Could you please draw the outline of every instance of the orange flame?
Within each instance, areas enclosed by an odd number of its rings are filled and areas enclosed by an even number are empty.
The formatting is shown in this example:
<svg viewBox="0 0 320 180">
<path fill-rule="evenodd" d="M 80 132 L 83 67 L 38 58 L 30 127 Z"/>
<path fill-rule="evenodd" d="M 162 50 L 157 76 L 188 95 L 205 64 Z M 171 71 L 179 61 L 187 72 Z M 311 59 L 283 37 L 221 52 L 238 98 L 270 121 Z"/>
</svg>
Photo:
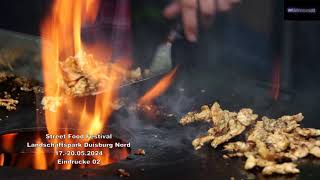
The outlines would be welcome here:
<svg viewBox="0 0 320 180">
<path fill-rule="evenodd" d="M 85 134 L 96 135 L 102 132 L 112 112 L 112 102 L 116 100 L 117 96 L 115 89 L 120 86 L 121 82 L 120 75 L 126 72 L 128 65 L 127 61 L 118 61 L 106 68 L 105 74 L 108 78 L 108 83 L 103 93 L 93 97 L 82 98 L 81 100 L 73 98 L 63 93 L 61 80 L 64 78 L 60 65 L 65 59 L 71 56 L 76 58 L 78 64 L 83 65 L 85 64 L 88 72 L 95 72 L 97 67 L 91 65 L 92 61 L 99 61 L 94 58 L 95 54 L 86 55 L 85 50 L 90 50 L 91 53 L 96 53 L 100 56 L 102 50 L 109 52 L 105 57 L 110 57 L 109 47 L 104 47 L 100 44 L 87 46 L 82 42 L 81 35 L 81 29 L 84 24 L 94 22 L 96 18 L 99 7 L 100 0 L 55 0 L 53 6 L 52 11 L 42 24 L 41 31 L 41 35 L 43 40 L 42 45 L 42 58 L 45 93 L 46 96 L 57 97 L 62 97 L 65 105 L 57 109 L 57 112 L 45 111 L 45 116 L 48 133 L 53 135 L 62 134 L 69 134 L 69 127 L 80 129 L 78 134 Z M 45 169 L 48 164 L 42 164 L 39 162 L 46 158 L 41 156 L 42 151 L 40 147 L 36 152 L 37 156 L 35 160 L 38 169 Z M 73 165 L 67 164 L 59 165 L 55 164 L 55 169 L 71 169 Z M 66 139 L 63 143 L 76 143 L 80 140 Z M 64 158 L 69 161 L 80 157 L 68 156 Z M 103 160 L 100 165 L 108 165 L 111 161 L 107 160 Z M 63 148 L 55 148 L 55 151 L 67 150 Z M 57 143 L 57 140 L 51 140 L 51 143 Z M 92 77 L 98 80 L 99 77 Z M 57 158 L 55 154 L 53 159 Z M 67 129 L 62 131 L 63 128 Z"/>
<path fill-rule="evenodd" d="M 4 154 L 2 154 L 4 153 L 0 154 L 0 166 L 3 166 L 4 164 Z"/>
<path fill-rule="evenodd" d="M 13 133 L 9 134 L 3 135 L 1 141 L 2 139 L 2 147 L 4 151 L 9 152 L 13 149 L 14 145 L 14 141 L 17 135 L 16 133 Z"/>
<path fill-rule="evenodd" d="M 48 166 L 47 167 L 47 162 L 45 153 L 43 149 L 39 147 L 38 146 L 35 150 L 35 155 L 36 153 L 34 160 L 34 169 L 41 170 L 46 170 Z M 40 137 L 37 137 L 36 142 L 37 144 L 41 144 L 42 142 Z"/>
<path fill-rule="evenodd" d="M 171 84 L 174 78 L 177 71 L 178 67 L 175 67 L 175 68 L 159 81 L 158 83 L 145 93 L 145 95 L 139 99 L 139 103 L 137 103 L 141 105 L 145 104 L 149 104 L 156 98 L 163 94 L 168 88 Z"/>
<path fill-rule="evenodd" d="M 107 46 L 104 48 L 99 44 L 89 46 L 83 43 L 81 37 L 81 27 L 86 23 L 93 23 L 97 15 L 100 0 L 54 0 L 52 11 L 46 18 L 41 27 L 42 47 L 42 62 L 45 92 L 45 96 L 63 99 L 62 105 L 54 112 L 47 110 L 45 112 L 45 117 L 48 133 L 52 135 L 66 135 L 70 134 L 87 135 L 95 135 L 100 134 L 104 130 L 113 111 L 113 104 L 117 99 L 117 89 L 121 86 L 123 75 L 126 75 L 131 64 L 129 60 L 119 60 L 115 63 L 105 64 L 107 68 L 103 68 L 103 73 L 95 73 L 97 70 L 93 64 L 97 61 L 95 53 L 109 58 L 111 54 Z M 48 153 L 41 147 L 36 147 L 34 157 L 26 154 L 13 155 L 10 164 L 19 167 L 32 167 L 35 169 L 44 170 L 49 168 L 60 169 L 72 169 L 74 166 L 82 168 L 94 166 L 80 165 L 73 165 L 69 163 L 59 164 L 57 160 L 61 158 L 66 161 L 79 160 L 100 160 L 98 166 L 106 165 L 124 157 L 128 154 L 127 149 L 122 149 L 116 153 L 117 157 L 110 153 L 108 148 L 99 149 L 95 148 L 90 148 L 90 150 L 98 150 L 103 151 L 103 155 L 95 155 L 91 156 L 79 155 L 62 155 L 55 152 L 80 151 L 87 151 L 86 147 L 68 148 L 58 146 L 53 148 L 54 152 Z M 64 92 L 63 85 L 64 76 L 61 65 L 69 57 L 74 58 L 78 64 L 83 65 L 93 79 L 99 79 L 101 74 L 107 79 L 107 84 L 102 88 L 99 86 L 98 92 L 103 91 L 103 93 L 93 96 L 89 96 L 76 98 Z M 151 104 L 153 100 L 165 92 L 172 82 L 177 71 L 177 67 L 164 77 L 139 100 L 139 104 Z M 38 135 L 35 139 L 35 144 L 48 143 L 80 144 L 89 143 L 94 139 L 72 139 L 67 138 L 61 139 L 43 139 Z M 15 134 L 0 136 L 6 140 L 0 139 L 3 143 L 1 147 L 6 151 L 13 150 L 15 138 L 20 137 Z M 0 156 L 0 166 L 6 163 L 5 157 L 2 153 Z M 101 53 L 101 50 L 106 50 L 106 54 Z M 87 54 L 88 49 L 92 54 Z M 71 131 L 69 129 L 79 129 Z"/>
</svg>

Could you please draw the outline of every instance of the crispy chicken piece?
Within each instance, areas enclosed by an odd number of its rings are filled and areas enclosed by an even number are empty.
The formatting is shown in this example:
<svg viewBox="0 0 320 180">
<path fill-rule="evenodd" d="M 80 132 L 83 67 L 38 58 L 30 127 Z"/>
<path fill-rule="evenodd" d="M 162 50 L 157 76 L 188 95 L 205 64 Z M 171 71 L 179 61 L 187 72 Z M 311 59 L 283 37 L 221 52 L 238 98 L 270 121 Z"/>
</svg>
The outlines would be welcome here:
<svg viewBox="0 0 320 180">
<path fill-rule="evenodd" d="M 59 82 L 65 94 L 71 96 L 82 96 L 91 95 L 97 92 L 97 91 L 105 89 L 111 81 L 115 78 L 121 82 L 132 82 L 141 80 L 143 76 L 140 66 L 136 70 L 129 71 L 117 64 L 113 63 L 103 63 L 95 60 L 93 56 L 84 52 L 82 52 L 74 56 L 70 56 L 65 60 L 60 62 L 60 68 L 63 75 Z M 112 76 L 109 75 L 112 74 Z"/>
<path fill-rule="evenodd" d="M 254 142 L 258 139 L 261 140 L 265 140 L 268 134 L 268 133 L 264 127 L 264 122 L 262 121 L 257 121 L 254 127 L 249 133 L 247 139 L 249 141 Z"/>
<path fill-rule="evenodd" d="M 300 122 L 304 119 L 304 115 L 303 117 L 302 113 L 298 113 L 300 114 L 292 115 L 293 116 L 286 115 L 279 118 L 278 120 L 286 122 L 294 121 L 296 122 Z"/>
<path fill-rule="evenodd" d="M 220 106 L 216 101 L 212 106 L 210 110 L 211 110 L 211 116 L 213 124 L 215 125 L 219 124 L 224 117 L 225 115 L 225 113 L 221 108 Z"/>
<path fill-rule="evenodd" d="M 211 143 L 211 147 L 215 148 L 219 145 L 226 142 L 235 137 L 239 135 L 245 130 L 246 126 L 241 123 L 237 118 L 237 113 L 231 112 L 225 110 L 223 111 L 219 109 L 220 107 L 216 102 L 211 109 L 215 109 L 215 113 L 211 112 L 216 115 L 213 118 L 214 128 L 209 129 L 209 133 L 215 136 L 215 137 Z M 244 116 L 241 120 L 246 121 Z"/>
<path fill-rule="evenodd" d="M 242 133 L 246 128 L 248 126 L 252 123 L 257 119 L 257 115 L 255 115 L 251 109 L 243 109 L 238 113 L 232 112 L 225 110 L 221 110 L 219 103 L 214 103 L 210 109 L 207 105 L 201 107 L 201 111 L 199 113 L 193 112 L 188 113 L 188 114 L 180 119 L 180 124 L 185 125 L 197 121 L 204 121 L 208 122 L 212 121 L 213 128 L 210 128 L 207 135 L 197 138 L 192 143 L 195 149 L 199 149 L 206 143 L 211 141 L 211 145 L 214 149 L 219 145 L 226 142 Z"/>
<path fill-rule="evenodd" d="M 270 161 L 262 158 L 258 156 L 254 155 L 254 153 L 250 152 L 248 153 L 244 153 L 247 159 L 245 165 L 244 169 L 245 168 L 247 170 L 253 169 L 256 166 L 261 167 L 265 167 L 274 165 L 275 163 L 274 161 Z"/>
<path fill-rule="evenodd" d="M 257 160 L 256 158 L 256 163 L 258 167 L 264 167 L 271 166 L 275 164 L 276 164 L 276 162 L 267 160 L 266 159 L 258 158 Z"/>
<path fill-rule="evenodd" d="M 196 121 L 195 114 L 197 113 L 193 112 L 188 112 L 186 115 L 181 118 L 179 123 L 182 125 L 186 125 Z"/>
<path fill-rule="evenodd" d="M 190 112 L 186 114 L 188 115 L 185 115 L 185 116 L 181 118 L 180 123 L 181 125 L 185 125 L 198 121 L 205 121 L 209 122 L 211 117 L 211 112 L 209 106 L 205 105 L 201 107 L 201 112 L 198 113 L 194 112 Z"/>
<path fill-rule="evenodd" d="M 235 152 L 233 151 L 240 152 L 247 152 L 252 150 L 255 145 L 255 143 L 251 142 L 246 142 L 236 141 L 238 142 L 233 142 L 229 143 L 224 146 L 224 149 L 230 152 Z"/>
<path fill-rule="evenodd" d="M 65 94 L 72 96 L 82 96 L 96 92 L 98 89 L 103 87 L 107 82 L 109 78 L 107 77 L 106 72 L 108 72 L 109 66 L 105 64 L 95 62 L 92 55 L 89 55 L 84 52 L 74 57 L 73 56 L 69 57 L 64 61 L 60 62 L 60 67 L 63 73 L 63 78 L 61 82 L 64 90 Z"/>
<path fill-rule="evenodd" d="M 298 137 L 296 134 L 295 137 L 292 137 L 292 135 L 290 135 L 291 137 L 289 138 L 290 142 L 290 150 L 284 154 L 287 155 L 285 156 L 291 157 L 292 160 L 298 160 L 298 159 L 306 157 L 309 153 L 310 149 L 314 146 L 311 139 L 309 140 L 307 140 L 301 137 Z"/>
<path fill-rule="evenodd" d="M 200 120 L 209 121 L 209 120 L 211 116 L 210 108 L 209 107 L 205 105 L 206 106 L 202 106 L 201 108 L 201 112 L 199 113 L 194 114 L 195 118 L 198 120 Z"/>
<path fill-rule="evenodd" d="M 281 164 L 277 164 L 269 166 L 267 166 L 262 170 L 262 174 L 264 175 L 281 174 L 295 174 L 300 172 L 300 170 L 296 168 L 297 165 L 293 163 L 285 163 Z"/>
<path fill-rule="evenodd" d="M 135 70 L 131 70 L 129 74 L 129 79 L 133 81 L 141 80 L 142 78 L 142 72 L 140 67 L 136 68 Z"/>
<path fill-rule="evenodd" d="M 254 114 L 251 109 L 241 109 L 238 113 L 230 112 L 227 110 L 221 110 L 219 103 L 214 103 L 209 112 L 209 107 L 207 106 L 203 107 L 200 113 L 193 112 L 184 117 L 181 121 L 186 124 L 196 121 L 203 121 L 207 119 L 211 119 L 213 127 L 208 130 L 208 134 L 195 139 L 192 143 L 195 149 L 199 149 L 206 143 L 211 142 L 211 146 L 214 148 L 223 143 L 227 142 L 231 139 L 241 134 L 245 131 L 246 127 L 251 127 L 247 134 L 245 141 L 232 142 L 225 145 L 223 149 L 230 153 L 223 155 L 223 158 L 242 157 L 246 157 L 246 162 L 244 168 L 247 170 L 257 167 L 263 167 L 262 174 L 264 175 L 279 174 L 286 174 L 299 173 L 299 170 L 294 162 L 287 162 L 288 161 L 295 161 L 305 157 L 310 154 L 320 158 L 320 140 L 318 140 L 314 137 L 320 136 L 320 130 L 312 128 L 301 128 L 300 123 L 304 118 L 301 113 L 291 116 L 283 116 L 277 119 L 273 119 L 266 117 L 262 117 L 261 120 L 257 121 L 258 115 Z M 278 162 L 286 162 L 282 164 Z"/>
<path fill-rule="evenodd" d="M 268 137 L 269 133 L 263 128 L 264 126 L 263 121 L 258 121 L 251 132 L 249 134 L 247 140 L 251 142 L 254 142 L 256 146 L 256 152 L 263 158 L 269 158 L 273 157 L 274 154 L 273 149 L 269 149 L 267 146 L 266 141 Z"/>
<path fill-rule="evenodd" d="M 313 139 L 307 139 L 304 137 L 309 137 L 316 136 L 317 133 L 315 129 L 303 129 L 299 127 L 300 125 L 299 123 L 303 118 L 302 114 L 298 114 L 293 116 L 283 116 L 276 120 L 265 117 L 262 118 L 262 121 L 258 121 L 254 127 L 249 133 L 247 140 L 256 144 L 255 148 L 251 149 L 251 153 L 258 153 L 255 155 L 246 155 L 247 161 L 245 168 L 247 169 L 252 168 L 255 166 L 265 167 L 264 170 L 264 174 L 269 174 L 278 173 L 282 174 L 291 173 L 298 173 L 297 169 L 295 164 L 290 163 L 294 165 L 283 164 L 277 165 L 276 160 L 288 158 L 294 161 L 307 156 L 308 154 L 312 154 L 312 151 L 316 153 L 317 147 L 317 141 Z M 271 162 L 275 165 L 270 165 Z M 224 149 L 229 150 L 228 147 Z M 240 150 L 235 152 L 241 152 Z M 274 170 L 278 168 L 280 170 Z"/>
<path fill-rule="evenodd" d="M 292 116 L 285 115 L 287 116 L 283 116 L 276 120 L 275 119 L 271 119 L 267 117 L 262 117 L 262 122 L 263 120 L 265 130 L 266 130 L 269 132 L 273 132 L 276 130 L 282 129 L 280 130 L 284 132 L 289 132 L 295 129 L 301 125 L 297 124 L 304 118 L 302 114 L 300 113 Z"/>
<path fill-rule="evenodd" d="M 19 102 L 20 101 L 10 98 L 9 99 L 5 98 L 6 99 L 0 99 L 0 106 L 6 107 L 5 108 L 9 111 L 11 111 L 16 110 L 16 106 Z"/>
<path fill-rule="evenodd" d="M 319 129 L 309 128 L 297 128 L 295 129 L 296 133 L 297 133 L 302 136 L 307 137 L 309 137 L 320 136 L 320 131 Z"/>
<path fill-rule="evenodd" d="M 311 148 L 309 152 L 311 154 L 318 158 L 320 158 L 320 147 L 319 146 L 315 146 Z"/>
<path fill-rule="evenodd" d="M 255 167 L 256 165 L 256 160 L 253 154 L 248 154 L 247 156 L 246 154 L 247 159 L 245 163 L 244 169 L 247 170 L 249 170 Z"/>
<path fill-rule="evenodd" d="M 244 108 L 246 109 L 241 109 L 237 115 L 238 122 L 239 120 L 244 126 L 248 126 L 254 122 L 258 117 L 258 115 L 257 114 L 253 114 L 253 110 L 252 109 Z"/>
<path fill-rule="evenodd" d="M 200 149 L 203 145 L 211 141 L 215 138 L 213 135 L 205 135 L 207 136 L 202 136 L 197 138 L 192 141 L 192 144 L 195 150 L 196 150 Z"/>
<path fill-rule="evenodd" d="M 223 157 L 225 159 L 233 158 L 238 157 L 243 157 L 244 155 L 244 153 L 237 152 L 235 153 L 224 154 Z"/>
<path fill-rule="evenodd" d="M 258 140 L 256 142 L 256 151 L 261 158 L 265 159 L 272 160 L 276 159 L 276 152 L 271 147 L 269 150 L 268 146 L 265 142 Z"/>
<path fill-rule="evenodd" d="M 55 112 L 59 109 L 58 108 L 62 106 L 63 101 L 62 97 L 56 97 L 44 96 L 41 102 L 42 106 L 43 104 L 43 109 L 46 110 L 53 112 Z"/>
<path fill-rule="evenodd" d="M 237 113 L 233 112 L 230 112 L 225 110 L 224 112 L 223 110 L 223 117 L 218 121 L 213 121 L 213 124 L 214 128 L 212 128 L 211 134 L 218 135 L 222 135 L 226 133 L 226 131 L 230 129 L 229 126 L 235 124 L 233 123 L 241 124 L 242 127 L 242 124 L 236 119 Z M 234 120 L 230 123 L 228 122 L 232 120 Z"/>
<path fill-rule="evenodd" d="M 285 154 L 289 157 L 291 157 L 292 160 L 298 160 L 298 159 L 306 157 L 309 153 L 309 150 L 307 146 L 301 145 L 303 146 L 299 146 L 294 149 L 292 149 L 289 151 L 290 152 Z"/>
<path fill-rule="evenodd" d="M 289 141 L 285 135 L 286 134 L 284 134 L 280 132 L 276 131 L 275 133 L 271 134 L 270 133 L 266 139 L 266 144 L 268 144 L 277 152 L 281 152 L 287 149 L 290 143 L 289 142 Z"/>
<path fill-rule="evenodd" d="M 234 119 L 232 119 L 228 121 L 228 124 L 226 128 L 228 128 L 228 130 L 224 134 L 216 136 L 211 143 L 211 145 L 214 149 L 215 148 L 219 145 L 223 143 L 228 141 L 234 137 L 238 136 L 240 134 L 245 130 L 245 126 L 244 126 L 238 121 Z M 220 134 L 217 132 L 215 132 L 215 134 Z"/>
</svg>

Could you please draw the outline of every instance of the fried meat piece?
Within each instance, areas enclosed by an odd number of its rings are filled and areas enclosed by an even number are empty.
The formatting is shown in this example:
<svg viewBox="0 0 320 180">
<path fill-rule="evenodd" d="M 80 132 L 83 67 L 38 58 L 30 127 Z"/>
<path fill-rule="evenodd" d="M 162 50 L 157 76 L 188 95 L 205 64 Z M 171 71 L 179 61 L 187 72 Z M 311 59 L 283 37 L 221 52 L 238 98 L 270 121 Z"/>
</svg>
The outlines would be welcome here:
<svg viewBox="0 0 320 180">
<path fill-rule="evenodd" d="M 258 115 L 257 114 L 253 114 L 253 110 L 252 109 L 244 108 L 246 109 L 241 109 L 237 115 L 237 118 L 239 122 L 245 126 L 248 126 L 254 122 L 258 117 Z"/>
<path fill-rule="evenodd" d="M 201 112 L 198 113 L 194 112 L 190 112 L 186 114 L 188 115 L 185 115 L 185 116 L 181 118 L 180 123 L 181 125 L 185 125 L 198 121 L 205 121 L 209 122 L 211 117 L 211 112 L 209 106 L 205 105 L 201 107 Z"/>
<path fill-rule="evenodd" d="M 0 106 L 6 107 L 5 108 L 9 111 L 11 111 L 16 110 L 16 106 L 19 102 L 20 101 L 10 98 L 9 99 L 5 98 L 6 99 L 0 99 Z"/>
<path fill-rule="evenodd" d="M 135 70 L 131 70 L 129 74 L 129 78 L 127 79 L 130 79 L 132 81 L 137 81 L 142 79 L 142 72 L 140 67 L 136 68 Z"/>
<path fill-rule="evenodd" d="M 234 119 L 230 119 L 232 120 L 229 120 L 225 128 L 227 128 L 227 131 L 224 133 L 220 135 L 219 134 L 218 132 L 213 133 L 219 135 L 215 137 L 211 143 L 211 145 L 214 149 L 215 148 L 219 145 L 228 141 L 234 137 L 238 136 L 239 135 L 245 130 L 245 126 L 244 126 L 238 121 Z"/>
<path fill-rule="evenodd" d="M 270 145 L 276 152 L 281 152 L 287 149 L 290 143 L 285 134 L 282 133 L 277 131 L 278 132 L 272 133 L 274 134 L 269 134 L 265 141 L 269 146 L 270 149 Z"/>
<path fill-rule="evenodd" d="M 47 96 L 43 97 L 43 98 L 41 102 L 42 105 L 44 110 L 47 110 L 52 112 L 56 112 L 61 105 L 62 107 L 63 102 L 61 101 L 63 100 L 62 97 L 54 97 Z"/>
<path fill-rule="evenodd" d="M 142 71 L 140 67 L 130 71 L 127 71 L 124 66 L 114 63 L 103 63 L 97 60 L 90 54 L 84 53 L 86 52 L 81 52 L 75 56 L 71 56 L 60 62 L 60 69 L 62 73 L 62 77 L 59 81 L 59 84 L 61 84 L 62 89 L 65 94 L 71 96 L 80 96 L 93 95 L 98 91 L 106 88 L 111 81 L 111 84 L 116 77 L 117 81 L 122 83 L 129 82 L 133 82 L 141 80 L 143 77 Z M 150 70 L 146 70 L 146 75 L 150 76 Z"/>
<path fill-rule="evenodd" d="M 205 144 L 212 141 L 215 137 L 212 135 L 204 135 L 206 136 L 202 136 L 197 138 L 192 141 L 192 144 L 195 150 L 198 150 L 199 149 Z"/>
<path fill-rule="evenodd" d="M 269 117 L 262 117 L 263 125 L 265 130 L 269 132 L 273 132 L 276 130 L 286 132 L 290 132 L 300 126 L 298 123 L 299 122 L 303 119 L 303 117 L 301 113 L 293 116 L 283 116 L 277 120 L 268 118 Z"/>
<path fill-rule="evenodd" d="M 245 170 L 249 170 L 255 167 L 256 165 L 256 160 L 253 154 L 249 154 L 247 155 L 246 156 L 247 160 L 246 160 L 244 168 Z"/>
<path fill-rule="evenodd" d="M 225 113 L 221 108 L 220 106 L 216 101 L 212 106 L 210 110 L 211 110 L 211 115 L 212 121 L 214 125 L 218 125 L 225 116 Z"/>
<path fill-rule="evenodd" d="M 65 94 L 72 96 L 81 96 L 94 93 L 105 84 L 108 79 L 106 75 L 107 69 L 108 71 L 108 66 L 104 64 L 95 62 L 92 55 L 89 55 L 85 53 L 81 53 L 81 55 L 73 56 L 69 57 L 64 61 L 60 62 L 60 67 L 63 74 L 63 78 L 61 81 Z"/>
<path fill-rule="evenodd" d="M 247 153 L 244 153 L 247 159 L 244 167 L 247 171 L 248 170 L 252 169 L 257 166 L 260 167 L 264 167 L 271 166 L 277 163 L 273 162 L 275 161 L 270 161 L 262 158 L 258 156 L 251 152 Z"/>
<path fill-rule="evenodd" d="M 238 157 L 243 157 L 244 155 L 244 153 L 237 152 L 235 153 L 224 154 L 223 157 L 225 159 L 233 158 Z"/>
<path fill-rule="evenodd" d="M 297 165 L 293 163 L 284 163 L 282 164 L 278 164 L 267 166 L 262 170 L 262 174 L 264 175 L 281 174 L 295 174 L 300 172 L 300 170 L 296 168 Z"/>
<path fill-rule="evenodd" d="M 251 109 L 241 109 L 239 113 L 231 112 L 226 110 L 222 110 L 219 104 L 215 102 L 211 107 L 205 105 L 201 107 L 201 111 L 199 113 L 195 112 L 190 112 L 185 116 L 180 119 L 180 124 L 185 125 L 193 122 L 200 121 L 212 122 L 213 128 L 208 129 L 208 134 L 195 139 L 192 143 L 195 149 L 199 149 L 206 143 L 211 142 L 211 146 L 215 149 L 218 145 L 222 144 L 239 135 L 251 124 L 257 119 L 257 115 L 255 115 Z"/>
<path fill-rule="evenodd" d="M 307 137 L 309 137 L 320 136 L 320 131 L 319 129 L 309 128 L 297 128 L 295 129 L 296 133 L 297 133 L 302 136 Z"/>
<path fill-rule="evenodd" d="M 319 146 L 315 146 L 311 148 L 309 152 L 311 154 L 318 158 L 320 158 L 320 147 Z"/>
<path fill-rule="evenodd" d="M 207 134 L 195 139 L 192 143 L 195 149 L 199 149 L 205 144 L 211 142 L 211 146 L 214 148 L 223 143 L 227 142 L 231 139 L 243 133 L 247 127 L 251 127 L 245 137 L 245 141 L 230 142 L 224 146 L 224 150 L 229 153 L 222 156 L 223 158 L 244 157 L 246 158 L 244 169 L 249 170 L 255 167 L 262 167 L 262 175 L 281 174 L 291 174 L 300 173 L 295 161 L 305 157 L 310 154 L 316 157 L 320 158 L 320 141 L 315 138 L 320 135 L 320 130 L 312 128 L 303 128 L 299 126 L 304 117 L 301 113 L 291 116 L 286 115 L 277 119 L 273 119 L 266 117 L 262 117 L 261 120 L 256 121 L 258 117 L 251 109 L 242 109 L 237 113 L 221 109 L 219 103 L 214 103 L 212 107 L 204 106 L 201 112 L 193 112 L 181 119 L 180 123 L 184 125 L 196 121 L 212 121 L 212 127 L 208 130 Z"/>
<path fill-rule="evenodd" d="M 298 173 L 299 171 L 294 163 L 277 164 L 278 160 L 292 159 L 292 162 L 311 154 L 317 157 L 320 153 L 319 142 L 309 137 L 317 136 L 317 129 L 308 128 L 310 129 L 301 128 L 299 123 L 303 118 L 302 114 L 298 114 L 293 116 L 283 116 L 277 120 L 264 117 L 263 116 L 262 121 L 257 121 L 255 125 L 251 131 L 249 131 L 246 142 L 242 142 L 230 143 L 224 146 L 226 150 L 232 153 L 232 155 L 236 153 L 243 153 L 247 159 L 245 165 L 245 169 L 251 169 L 256 166 L 264 167 L 263 174 L 268 175 L 276 173 L 281 174 Z M 247 149 L 244 147 L 248 141 L 254 144 L 253 148 Z"/>
<path fill-rule="evenodd" d="M 255 144 L 251 142 L 247 142 L 237 141 L 238 142 L 233 142 L 229 143 L 224 146 L 224 149 L 230 152 L 241 152 L 241 153 L 250 151 L 254 148 Z"/>
</svg>

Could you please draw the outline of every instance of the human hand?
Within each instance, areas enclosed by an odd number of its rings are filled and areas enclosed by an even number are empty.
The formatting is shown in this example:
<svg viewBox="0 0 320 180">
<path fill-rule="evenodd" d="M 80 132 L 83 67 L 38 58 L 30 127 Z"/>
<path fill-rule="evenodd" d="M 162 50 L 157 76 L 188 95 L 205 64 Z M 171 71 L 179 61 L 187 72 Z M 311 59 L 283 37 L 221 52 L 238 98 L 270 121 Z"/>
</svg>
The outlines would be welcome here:
<svg viewBox="0 0 320 180">
<path fill-rule="evenodd" d="M 182 20 L 186 37 L 189 41 L 193 42 L 197 42 L 199 21 L 198 17 L 198 12 L 200 12 L 200 16 L 201 20 L 204 25 L 209 25 L 213 17 L 217 12 L 222 11 L 227 11 L 231 9 L 233 4 L 241 1 L 239 0 L 176 0 L 166 7 L 163 13 L 165 17 L 171 19 L 181 15 Z"/>
</svg>

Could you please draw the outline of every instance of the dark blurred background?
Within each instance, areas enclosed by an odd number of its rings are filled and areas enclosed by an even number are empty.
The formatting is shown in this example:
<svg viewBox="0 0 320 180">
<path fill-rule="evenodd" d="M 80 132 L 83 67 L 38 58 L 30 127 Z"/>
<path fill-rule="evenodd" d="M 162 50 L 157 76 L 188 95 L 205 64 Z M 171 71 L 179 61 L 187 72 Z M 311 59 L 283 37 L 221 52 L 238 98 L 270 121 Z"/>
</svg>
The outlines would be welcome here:
<svg viewBox="0 0 320 180">
<path fill-rule="evenodd" d="M 39 27 L 41 20 L 49 9 L 51 1 L 49 0 L 35 0 L 31 1 L 27 0 L 16 0 L 12 1 L 8 0 L 2 0 L 0 7 L 0 27 L 6 29 L 35 35 L 39 35 Z"/>
</svg>

